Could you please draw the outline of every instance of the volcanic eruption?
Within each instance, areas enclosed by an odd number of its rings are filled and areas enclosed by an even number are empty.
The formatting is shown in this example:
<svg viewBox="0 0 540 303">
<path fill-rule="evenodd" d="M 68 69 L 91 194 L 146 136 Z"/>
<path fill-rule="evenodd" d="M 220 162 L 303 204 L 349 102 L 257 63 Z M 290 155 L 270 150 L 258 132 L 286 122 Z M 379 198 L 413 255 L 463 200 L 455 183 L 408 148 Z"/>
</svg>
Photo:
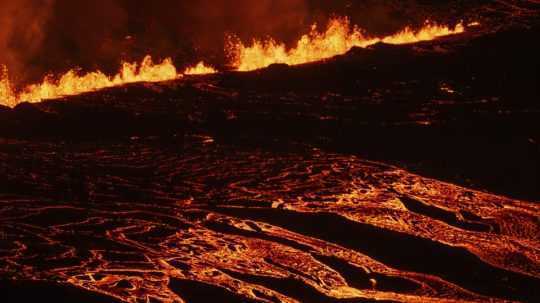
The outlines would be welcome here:
<svg viewBox="0 0 540 303">
<path fill-rule="evenodd" d="M 192 1 L 177 0 L 133 1 L 7 0 L 0 3 L 0 289 L 2 302 L 285 302 L 538 302 L 540 277 L 540 162 L 539 47 L 530 41 L 540 34 L 540 4 L 536 1 L 428 1 L 214 0 Z"/>
<path fill-rule="evenodd" d="M 464 24 L 458 24 L 453 28 L 432 24 L 427 21 L 422 28 L 415 30 L 407 27 L 396 34 L 378 38 L 366 36 L 357 26 L 351 26 L 349 19 L 343 17 L 330 20 L 325 31 L 319 32 L 315 23 L 311 28 L 311 32 L 301 37 L 294 48 L 288 49 L 284 44 L 271 39 L 264 41 L 255 40 L 249 47 L 240 42 L 231 42 L 229 48 L 234 60 L 232 65 L 239 71 L 248 71 L 263 68 L 273 64 L 282 63 L 290 65 L 295 65 L 327 59 L 345 53 L 354 47 L 367 47 L 381 42 L 389 44 L 405 44 L 432 40 L 439 37 L 462 33 L 464 32 Z"/>
<path fill-rule="evenodd" d="M 246 46 L 241 42 L 229 42 L 226 49 L 232 59 L 230 66 L 239 71 L 249 71 L 264 68 L 274 64 L 281 63 L 295 65 L 327 59 L 337 55 L 343 54 L 354 47 L 365 47 L 381 42 L 391 44 L 405 44 L 432 40 L 439 37 L 462 33 L 465 27 L 460 23 L 453 28 L 432 24 L 426 21 L 425 26 L 417 30 L 413 30 L 407 27 L 398 33 L 380 38 L 367 38 L 358 27 L 352 26 L 346 17 L 330 19 L 325 32 L 318 32 L 315 23 L 311 28 L 311 32 L 301 37 L 298 41 L 296 47 L 289 49 L 283 44 L 271 39 L 264 41 L 254 40 L 251 46 Z M 153 63 L 151 56 L 145 56 L 139 67 L 138 63 L 123 63 L 119 72 L 113 76 L 108 76 L 102 71 L 91 72 L 79 75 L 75 69 L 70 70 L 61 76 L 47 75 L 41 83 L 28 85 L 20 91 L 14 90 L 10 82 L 6 66 L 0 80 L 0 99 L 8 106 L 14 106 L 22 102 L 35 102 L 94 91 L 104 88 L 139 82 L 157 82 L 171 80 L 182 77 L 177 71 L 170 57 L 158 64 Z M 191 75 L 212 74 L 218 71 L 201 61 L 195 66 L 186 68 L 183 74 Z"/>
</svg>

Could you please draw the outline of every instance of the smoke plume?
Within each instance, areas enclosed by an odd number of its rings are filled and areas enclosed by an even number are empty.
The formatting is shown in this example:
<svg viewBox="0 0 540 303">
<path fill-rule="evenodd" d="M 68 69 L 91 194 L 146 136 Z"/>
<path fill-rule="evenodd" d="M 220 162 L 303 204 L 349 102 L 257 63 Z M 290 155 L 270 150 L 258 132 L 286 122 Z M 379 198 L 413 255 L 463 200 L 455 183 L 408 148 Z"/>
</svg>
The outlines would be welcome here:
<svg viewBox="0 0 540 303">
<path fill-rule="evenodd" d="M 325 23 L 331 15 L 347 15 L 355 23 L 374 33 L 380 33 L 398 30 L 405 24 L 410 24 L 428 17 L 419 0 L 399 1 L 391 0 L 383 1 L 367 0 L 363 1 L 289 0 L 154 0 L 150 1 L 110 0 L 76 1 L 70 0 L 0 0 L 0 65 L 6 64 L 15 83 L 39 81 L 46 73 L 58 73 L 77 66 L 85 70 L 101 69 L 110 72 L 116 71 L 121 60 L 137 61 L 149 53 L 157 59 L 171 56 L 179 68 L 202 59 L 215 65 L 226 64 L 224 49 L 226 33 L 233 33 L 246 42 L 253 38 L 264 38 L 268 36 L 291 43 L 308 30 L 312 22 Z"/>
<path fill-rule="evenodd" d="M 54 4 L 54 0 L 2 0 L 0 3 L 0 64 L 6 65 L 13 71 L 21 77 L 32 73 L 32 61 L 38 58 L 41 52 L 46 36 L 44 30 L 51 15 Z"/>
</svg>

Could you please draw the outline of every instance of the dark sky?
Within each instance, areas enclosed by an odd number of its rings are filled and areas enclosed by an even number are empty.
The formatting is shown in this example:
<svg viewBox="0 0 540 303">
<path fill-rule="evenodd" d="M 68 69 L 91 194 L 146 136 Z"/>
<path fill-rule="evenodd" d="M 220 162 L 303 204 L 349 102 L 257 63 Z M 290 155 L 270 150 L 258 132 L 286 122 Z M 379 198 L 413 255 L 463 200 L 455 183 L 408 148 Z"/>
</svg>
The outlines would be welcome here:
<svg viewBox="0 0 540 303">
<path fill-rule="evenodd" d="M 372 33 L 391 32 L 399 29 L 405 25 L 420 22 L 429 16 L 425 3 L 431 1 L 401 0 L 358 0 L 354 1 L 336 0 L 150 0 L 0 0 L 0 63 L 8 66 L 15 81 L 35 81 L 49 71 L 58 72 L 77 66 L 87 69 L 101 68 L 112 71 L 117 70 L 120 60 L 138 60 L 146 54 L 152 54 L 157 58 L 172 56 L 178 66 L 189 64 L 202 58 L 215 64 L 224 64 L 224 38 L 226 33 L 234 33 L 245 41 L 258 37 L 271 36 L 291 43 L 314 22 L 325 23 L 327 18 L 333 14 L 350 16 L 354 22 Z"/>
</svg>

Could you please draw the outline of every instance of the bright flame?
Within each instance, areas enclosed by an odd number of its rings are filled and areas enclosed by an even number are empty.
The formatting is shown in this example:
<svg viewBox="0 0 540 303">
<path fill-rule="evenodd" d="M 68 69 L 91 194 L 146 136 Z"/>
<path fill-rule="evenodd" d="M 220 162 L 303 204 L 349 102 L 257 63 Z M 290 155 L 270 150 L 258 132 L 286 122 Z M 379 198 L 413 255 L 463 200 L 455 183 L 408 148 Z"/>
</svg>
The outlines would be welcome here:
<svg viewBox="0 0 540 303">
<path fill-rule="evenodd" d="M 10 84 L 6 68 L 0 73 L 0 104 L 3 103 L 8 106 L 13 106 L 24 101 L 31 102 L 38 102 L 47 99 L 51 99 L 69 95 L 74 95 L 97 90 L 109 87 L 138 82 L 156 82 L 170 80 L 183 76 L 178 73 L 170 58 L 165 59 L 162 63 L 154 64 L 150 56 L 146 56 L 143 60 L 141 64 L 133 63 L 123 63 L 119 72 L 115 75 L 111 77 L 106 75 L 101 71 L 91 72 L 83 75 L 79 75 L 76 70 L 71 70 L 66 73 L 56 80 L 51 76 L 46 76 L 42 83 L 38 84 L 29 85 L 19 92 L 15 91 Z"/>
<path fill-rule="evenodd" d="M 381 42 L 392 44 L 403 44 L 431 40 L 443 36 L 461 33 L 465 30 L 463 24 L 458 24 L 454 29 L 427 22 L 424 27 L 416 31 L 408 27 L 396 34 L 382 38 L 369 38 L 364 35 L 362 30 L 355 26 L 351 26 L 349 18 L 333 18 L 329 23 L 325 32 L 319 32 L 316 25 L 313 25 L 310 33 L 302 36 L 295 47 L 288 50 L 284 44 L 271 39 L 265 41 L 255 40 L 249 47 L 238 41 L 229 43 L 229 51 L 233 59 L 233 67 L 240 71 L 248 71 L 263 68 L 276 63 L 284 63 L 290 65 L 294 65 L 317 61 L 345 53 L 353 47 L 366 47 Z"/>
<path fill-rule="evenodd" d="M 203 62 L 201 60 L 196 66 L 192 67 L 186 69 L 184 73 L 186 75 L 197 75 L 212 74 L 217 73 L 217 70 L 212 67 L 208 66 Z"/>
<path fill-rule="evenodd" d="M 248 71 L 263 68 L 275 63 L 282 63 L 293 65 L 317 61 L 345 53 L 353 47 L 365 47 L 381 42 L 392 44 L 402 44 L 430 40 L 440 37 L 464 32 L 465 28 L 462 23 L 453 28 L 438 25 L 427 22 L 424 27 L 417 31 L 407 28 L 396 34 L 381 38 L 372 38 L 365 36 L 359 28 L 351 25 L 348 18 L 342 17 L 330 20 L 325 32 L 319 32 L 316 25 L 312 26 L 310 33 L 302 36 L 295 47 L 288 50 L 284 44 L 271 39 L 264 41 L 254 40 L 252 46 L 246 46 L 240 41 L 230 43 L 228 50 L 233 59 L 232 66 L 240 71 Z M 157 82 L 181 78 L 182 74 L 178 73 L 170 58 L 166 59 L 162 63 L 154 64 L 150 56 L 146 56 L 141 64 L 133 63 L 123 63 L 119 73 L 113 76 L 108 76 L 100 71 L 79 75 L 76 70 L 71 70 L 58 78 L 49 75 L 39 84 L 30 85 L 21 90 L 15 90 L 10 83 L 6 67 L 0 70 L 0 104 L 14 106 L 24 101 L 35 102 L 98 90 L 103 88 L 138 82 Z M 184 74 L 191 75 L 216 73 L 218 71 L 203 62 L 199 62 L 196 66 L 186 69 Z M 476 25 L 479 23 L 470 23 Z"/>
<path fill-rule="evenodd" d="M 9 81 L 8 76 L 7 68 L 4 66 L 5 67 L 1 67 L 0 74 L 0 105 L 11 106 L 15 106 L 17 102 L 15 97 L 13 93 L 13 89 Z"/>
</svg>

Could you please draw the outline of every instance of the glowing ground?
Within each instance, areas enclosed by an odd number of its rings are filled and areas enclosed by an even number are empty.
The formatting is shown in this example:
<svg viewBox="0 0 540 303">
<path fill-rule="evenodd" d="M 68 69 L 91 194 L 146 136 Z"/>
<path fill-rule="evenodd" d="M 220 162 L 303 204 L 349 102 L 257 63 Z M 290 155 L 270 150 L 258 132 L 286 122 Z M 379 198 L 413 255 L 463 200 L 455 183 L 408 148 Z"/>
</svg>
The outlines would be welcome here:
<svg viewBox="0 0 540 303">
<path fill-rule="evenodd" d="M 528 10 L 510 10 L 509 19 L 482 19 L 482 27 L 464 34 L 412 45 L 377 44 L 366 49 L 356 48 L 334 59 L 294 67 L 278 65 L 250 73 L 230 72 L 185 78 L 165 83 L 133 84 L 35 104 L 22 103 L 12 108 L 0 108 L 0 302 L 33 302 L 45 298 L 47 302 L 342 302 L 538 302 L 540 279 L 540 165 L 539 45 L 530 42 L 540 35 L 540 26 L 533 1 L 513 1 L 527 4 Z M 494 1 L 507 6 L 509 1 Z"/>
<path fill-rule="evenodd" d="M 539 252 L 537 238 L 540 228 L 537 219 L 540 213 L 536 205 L 468 189 L 416 175 L 396 167 L 364 160 L 359 157 L 300 148 L 296 151 L 272 153 L 254 149 L 239 149 L 210 142 L 207 138 L 198 138 L 179 154 L 170 148 L 142 142 L 98 146 L 79 146 L 61 154 L 48 144 L 29 145 L 25 142 L 4 142 L 0 156 L 2 162 L 32 163 L 27 167 L 20 167 L 10 178 L 17 190 L 40 193 L 43 198 L 5 193 L 0 197 L 2 229 L 2 273 L 24 280 L 39 280 L 65 282 L 126 300 L 153 298 L 159 301 L 176 302 L 191 298 L 198 303 L 196 288 L 223 292 L 214 298 L 222 298 L 229 291 L 227 302 L 259 301 L 264 302 L 359 302 L 366 299 L 418 302 L 447 300 L 484 301 L 491 296 L 531 300 L 537 291 L 527 286 L 537 284 Z M 54 197 L 48 193 L 65 193 L 66 197 Z"/>
</svg>

